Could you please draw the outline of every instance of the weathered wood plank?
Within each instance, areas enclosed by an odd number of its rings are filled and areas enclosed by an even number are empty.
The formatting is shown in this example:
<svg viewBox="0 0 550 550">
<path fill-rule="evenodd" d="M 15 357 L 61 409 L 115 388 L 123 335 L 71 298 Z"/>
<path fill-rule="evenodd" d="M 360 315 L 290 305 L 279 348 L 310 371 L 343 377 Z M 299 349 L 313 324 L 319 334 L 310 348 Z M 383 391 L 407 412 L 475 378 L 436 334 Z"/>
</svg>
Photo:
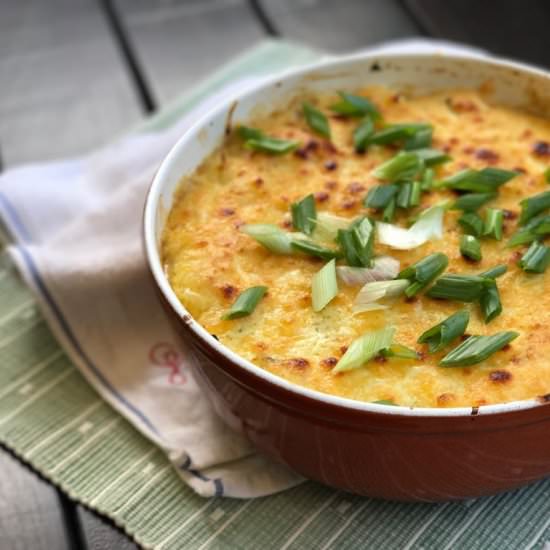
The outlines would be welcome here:
<svg viewBox="0 0 550 550">
<path fill-rule="evenodd" d="M 331 51 L 337 52 L 356 49 L 382 41 L 420 35 L 420 30 L 407 11 L 403 9 L 397 0 L 348 0 L 341 2 L 330 0 L 258 0 L 259 4 L 275 29 L 286 38 L 290 38 Z"/>
<path fill-rule="evenodd" d="M 547 31 L 550 14 L 550 4 L 545 0 L 532 0 L 520 4 L 515 0 L 505 0 L 482 2 L 475 0 L 447 0 L 443 3 L 439 0 L 404 0 L 406 5 L 426 31 L 435 37 L 458 41 L 481 47 L 498 54 L 550 67 L 550 36 Z"/>
<path fill-rule="evenodd" d="M 5 165 L 82 153 L 108 140 L 142 117 L 135 94 L 111 35 L 104 14 L 94 0 L 47 0 L 3 0 L 0 19 L 0 80 L 2 87 L 0 94 L 0 139 Z"/>
<path fill-rule="evenodd" d="M 115 5 L 125 27 L 141 66 L 157 101 L 161 105 L 180 94 L 234 56 L 248 48 L 264 36 L 264 32 L 248 6 L 246 0 L 176 0 L 160 3 L 155 0 L 115 0 Z"/>
<path fill-rule="evenodd" d="M 35 473 L 24 467 L 4 450 L 0 447 L 0 549 L 5 550 L 63 550 L 71 548 L 65 528 L 61 509 L 55 489 L 39 478 Z"/>
</svg>

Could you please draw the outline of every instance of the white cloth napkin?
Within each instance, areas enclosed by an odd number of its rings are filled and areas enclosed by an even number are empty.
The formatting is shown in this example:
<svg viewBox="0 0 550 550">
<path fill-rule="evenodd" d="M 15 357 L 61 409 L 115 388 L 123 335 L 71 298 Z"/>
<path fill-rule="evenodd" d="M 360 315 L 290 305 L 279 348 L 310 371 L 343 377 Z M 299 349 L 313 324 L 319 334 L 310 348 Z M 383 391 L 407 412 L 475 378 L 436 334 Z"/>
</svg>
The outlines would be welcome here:
<svg viewBox="0 0 550 550">
<path fill-rule="evenodd" d="M 87 379 L 106 400 L 148 437 L 164 449 L 183 479 L 198 493 L 205 496 L 257 497 L 279 491 L 299 483 L 302 479 L 291 471 L 258 454 L 245 439 L 225 426 L 198 389 L 190 370 L 191 358 L 166 319 L 148 275 L 141 244 L 141 220 L 145 195 L 153 174 L 167 151 L 193 121 L 221 101 L 257 81 L 252 78 L 234 83 L 208 99 L 169 129 L 161 132 L 129 136 L 87 157 L 50 163 L 29 165 L 11 170 L 0 177 L 0 218 L 13 235 L 14 243 L 9 249 L 23 277 L 34 291 L 44 314 L 62 346 Z M 408 41 L 376 49 L 396 51 L 448 51 L 448 45 L 426 41 Z"/>
</svg>

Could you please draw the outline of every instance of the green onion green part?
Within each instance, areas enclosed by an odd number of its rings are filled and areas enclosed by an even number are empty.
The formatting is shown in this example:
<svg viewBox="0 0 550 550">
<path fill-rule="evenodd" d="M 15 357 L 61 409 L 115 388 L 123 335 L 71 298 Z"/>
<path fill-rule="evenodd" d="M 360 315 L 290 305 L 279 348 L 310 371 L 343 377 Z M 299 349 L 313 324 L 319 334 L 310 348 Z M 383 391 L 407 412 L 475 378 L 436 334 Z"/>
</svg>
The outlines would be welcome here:
<svg viewBox="0 0 550 550">
<path fill-rule="evenodd" d="M 372 173 L 373 176 L 379 179 L 393 182 L 401 180 L 406 180 L 414 178 L 424 167 L 424 163 L 418 156 L 411 152 L 400 152 L 395 156 L 377 167 Z"/>
<path fill-rule="evenodd" d="M 370 144 L 385 145 L 408 139 L 415 135 L 416 133 L 433 128 L 430 124 L 418 123 L 406 123 L 404 124 L 399 124 L 387 125 L 382 129 L 374 133 L 370 140 Z"/>
<path fill-rule="evenodd" d="M 258 139 L 250 139 L 245 142 L 245 147 L 254 150 L 264 152 L 275 155 L 281 155 L 293 151 L 298 147 L 299 143 L 295 141 L 286 140 L 265 136 Z"/>
<path fill-rule="evenodd" d="M 482 235 L 484 226 L 483 220 L 474 212 L 466 212 L 462 214 L 458 220 L 459 224 L 467 235 L 472 235 L 476 237 L 480 237 Z"/>
<path fill-rule="evenodd" d="M 481 250 L 481 246 L 480 242 L 476 236 L 470 235 L 462 235 L 460 239 L 460 252 L 462 256 L 476 262 L 481 260 L 482 256 Z"/>
<path fill-rule="evenodd" d="M 343 372 L 358 368 L 362 366 L 367 362 L 378 354 L 381 350 L 389 348 L 391 346 L 395 332 L 395 327 L 386 327 L 377 331 L 367 333 L 353 341 L 345 353 L 336 365 L 332 371 L 334 373 Z"/>
<path fill-rule="evenodd" d="M 364 206 L 368 208 L 381 209 L 386 207 L 399 190 L 399 186 L 395 184 L 389 184 L 387 185 L 379 185 L 370 189 L 363 201 Z"/>
<path fill-rule="evenodd" d="M 455 202 L 452 207 L 453 210 L 462 210 L 468 212 L 474 212 L 478 210 L 483 205 L 497 197 L 497 193 L 467 193 L 458 198 Z"/>
<path fill-rule="evenodd" d="M 478 275 L 481 277 L 486 278 L 490 278 L 495 279 L 501 276 L 505 273 L 507 272 L 507 266 L 503 264 L 499 264 L 490 269 L 483 272 Z"/>
<path fill-rule="evenodd" d="M 546 182 L 549 183 L 550 183 L 550 167 L 545 170 L 543 175 Z"/>
<path fill-rule="evenodd" d="M 486 324 L 502 313 L 502 305 L 497 285 L 495 280 L 491 278 L 487 278 L 484 282 L 484 288 L 480 297 L 480 306 Z"/>
<path fill-rule="evenodd" d="M 297 251 L 312 256 L 321 258 L 327 260 L 336 259 L 342 257 L 339 251 L 324 247 L 306 239 L 291 239 L 291 247 L 293 251 Z"/>
<path fill-rule="evenodd" d="M 354 147 L 355 151 L 360 153 L 365 151 L 369 143 L 369 138 L 373 135 L 374 131 L 374 124 L 372 118 L 367 117 L 362 120 L 354 131 L 353 134 Z"/>
<path fill-rule="evenodd" d="M 384 209 L 382 213 L 382 221 L 386 223 L 390 223 L 394 220 L 395 216 L 396 208 L 396 199 L 392 198 L 388 204 Z"/>
<path fill-rule="evenodd" d="M 511 237 L 507 243 L 507 247 L 511 247 L 529 243 L 542 237 L 550 233 L 550 215 L 540 214 L 532 218 Z"/>
<path fill-rule="evenodd" d="M 338 231 L 337 240 L 340 246 L 347 264 L 356 267 L 370 267 L 373 256 L 374 234 L 374 226 L 366 216 L 363 219 L 357 220 L 347 229 L 342 229 Z"/>
<path fill-rule="evenodd" d="M 439 278 L 426 294 L 428 296 L 433 298 L 459 301 L 464 302 L 472 302 L 477 301 L 480 297 L 484 287 L 484 277 L 473 275 L 467 275 L 445 274 Z"/>
<path fill-rule="evenodd" d="M 292 221 L 294 229 L 302 232 L 307 235 L 311 235 L 315 229 L 317 213 L 316 212 L 315 200 L 313 194 L 309 194 L 301 200 L 292 204 L 291 209 Z"/>
<path fill-rule="evenodd" d="M 519 261 L 518 264 L 524 271 L 531 273 L 543 273 L 547 268 L 550 262 L 550 248 L 535 240 Z"/>
<path fill-rule="evenodd" d="M 312 283 L 312 305 L 315 312 L 318 312 L 325 308 L 328 304 L 338 293 L 338 287 L 336 273 L 335 259 L 332 259 L 319 271 L 313 276 Z"/>
<path fill-rule="evenodd" d="M 467 366 L 479 363 L 485 360 L 496 352 L 503 348 L 520 335 L 513 331 L 506 331 L 487 336 L 471 336 L 446 355 L 440 362 L 440 365 L 444 367 L 460 367 Z"/>
<path fill-rule="evenodd" d="M 307 102 L 303 102 L 303 112 L 306 120 L 311 129 L 325 138 L 330 139 L 331 134 L 329 122 L 327 118 L 321 111 L 317 109 L 311 104 Z"/>
<path fill-rule="evenodd" d="M 503 232 L 503 210 L 500 209 L 488 208 L 486 212 L 485 224 L 484 225 L 483 235 L 493 238 L 497 240 L 501 240 Z"/>
<path fill-rule="evenodd" d="M 339 92 L 341 100 L 337 103 L 331 106 L 330 109 L 340 115 L 350 117 L 359 117 L 370 116 L 373 120 L 380 119 L 381 115 L 375 104 L 365 97 L 355 95 L 345 92 Z"/>
<path fill-rule="evenodd" d="M 413 264 L 400 272 L 397 277 L 399 279 L 405 279 L 409 280 L 410 284 L 405 290 L 405 294 L 408 298 L 414 296 L 423 289 L 446 269 L 448 262 L 448 257 L 442 253 L 434 253 Z"/>
<path fill-rule="evenodd" d="M 430 353 L 434 353 L 445 347 L 457 338 L 463 335 L 469 322 L 470 316 L 468 310 L 462 310 L 455 313 L 440 323 L 424 332 L 418 339 L 418 343 L 424 343 L 428 345 L 428 349 Z"/>
<path fill-rule="evenodd" d="M 545 192 L 541 193 L 523 200 L 520 203 L 522 209 L 519 221 L 520 226 L 525 224 L 538 214 L 550 208 L 550 190 Z"/>
<path fill-rule="evenodd" d="M 228 312 L 224 315 L 223 320 L 229 320 L 234 319 L 250 315 L 254 310 L 267 291 L 268 290 L 266 286 L 255 286 L 247 289 L 241 293 L 233 304 Z"/>
<path fill-rule="evenodd" d="M 424 161 L 425 166 L 433 166 L 437 165 L 442 164 L 451 160 L 451 157 L 447 154 L 441 151 L 435 149 L 427 148 L 421 148 L 413 151 L 420 159 Z"/>
<path fill-rule="evenodd" d="M 463 191 L 467 191 L 477 193 L 493 193 L 497 191 L 500 186 L 517 176 L 517 172 L 488 167 L 478 171 L 471 169 L 467 169 L 459 172 L 450 177 L 438 182 L 436 186 Z"/>
<path fill-rule="evenodd" d="M 404 145 L 404 150 L 416 150 L 431 147 L 432 141 L 433 127 L 426 127 L 416 132 L 405 140 Z"/>
<path fill-rule="evenodd" d="M 265 136 L 261 130 L 245 126 L 240 126 L 238 129 L 239 136 L 243 139 L 246 140 L 256 139 L 256 140 L 260 139 Z"/>
<path fill-rule="evenodd" d="M 421 182 L 421 187 L 422 191 L 430 191 L 432 188 L 434 176 L 434 171 L 430 168 L 426 168 L 423 175 Z"/>
<path fill-rule="evenodd" d="M 289 234 L 281 230 L 278 226 L 271 224 L 248 224 L 241 227 L 240 231 L 255 239 L 256 241 L 269 250 L 277 254 L 292 254 L 292 240 Z"/>
<path fill-rule="evenodd" d="M 387 349 L 381 350 L 380 355 L 390 358 L 393 357 L 403 359 L 409 359 L 418 360 L 420 356 L 417 351 L 400 344 L 394 344 Z"/>
<path fill-rule="evenodd" d="M 391 400 L 385 399 L 380 400 L 372 401 L 371 403 L 384 405 L 391 406 L 398 406 L 398 404 Z"/>
</svg>

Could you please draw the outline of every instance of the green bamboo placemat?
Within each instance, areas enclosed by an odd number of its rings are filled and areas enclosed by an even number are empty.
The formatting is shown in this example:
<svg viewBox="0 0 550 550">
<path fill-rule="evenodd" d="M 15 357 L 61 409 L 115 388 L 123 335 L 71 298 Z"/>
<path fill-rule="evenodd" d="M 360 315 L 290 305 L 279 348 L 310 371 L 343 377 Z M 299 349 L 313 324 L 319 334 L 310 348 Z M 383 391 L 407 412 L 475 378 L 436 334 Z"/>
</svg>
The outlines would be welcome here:
<svg viewBox="0 0 550 550">
<path fill-rule="evenodd" d="M 224 498 L 203 499 L 191 491 L 179 478 L 163 454 L 106 404 L 86 382 L 59 347 L 37 309 L 30 292 L 20 281 L 8 256 L 4 253 L 0 258 L 0 441 L 76 500 L 109 517 L 144 547 L 169 550 L 215 548 L 231 549 L 426 548 L 448 549 L 460 548 L 471 549 L 544 548 L 550 538 L 550 479 L 516 491 L 475 501 L 441 504 L 401 504 L 361 498 L 309 482 L 280 494 L 249 501 Z M 147 122 L 143 127 L 149 130 L 165 127 L 191 107 L 205 95 L 225 82 L 243 75 L 271 72 L 314 59 L 319 55 L 300 46 L 284 42 L 265 42 L 236 60 L 169 108 Z"/>
</svg>

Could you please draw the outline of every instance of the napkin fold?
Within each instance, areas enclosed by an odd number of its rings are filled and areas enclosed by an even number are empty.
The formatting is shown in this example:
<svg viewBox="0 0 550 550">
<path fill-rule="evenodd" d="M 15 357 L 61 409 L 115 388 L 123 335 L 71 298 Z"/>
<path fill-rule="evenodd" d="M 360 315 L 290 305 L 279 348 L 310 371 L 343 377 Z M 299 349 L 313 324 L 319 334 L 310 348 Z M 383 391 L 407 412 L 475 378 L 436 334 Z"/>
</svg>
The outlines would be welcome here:
<svg viewBox="0 0 550 550">
<path fill-rule="evenodd" d="M 14 238 L 8 249 L 27 284 L 31 287 L 50 326 L 66 352 L 87 379 L 104 398 L 144 434 L 163 448 L 184 481 L 202 496 L 258 497 L 282 490 L 302 482 L 301 477 L 258 453 L 247 440 L 227 427 L 214 411 L 196 384 L 191 371 L 192 358 L 166 319 L 149 276 L 141 246 L 141 219 L 146 192 L 156 169 L 170 148 L 192 123 L 219 103 L 258 82 L 258 76 L 232 83 L 208 98 L 167 130 L 130 135 L 88 156 L 71 160 L 23 166 L 9 171 L 0 177 L 0 219 Z M 433 41 L 416 40 L 391 44 L 367 51 L 419 52 L 452 51 L 465 52 L 464 48 Z"/>
</svg>

